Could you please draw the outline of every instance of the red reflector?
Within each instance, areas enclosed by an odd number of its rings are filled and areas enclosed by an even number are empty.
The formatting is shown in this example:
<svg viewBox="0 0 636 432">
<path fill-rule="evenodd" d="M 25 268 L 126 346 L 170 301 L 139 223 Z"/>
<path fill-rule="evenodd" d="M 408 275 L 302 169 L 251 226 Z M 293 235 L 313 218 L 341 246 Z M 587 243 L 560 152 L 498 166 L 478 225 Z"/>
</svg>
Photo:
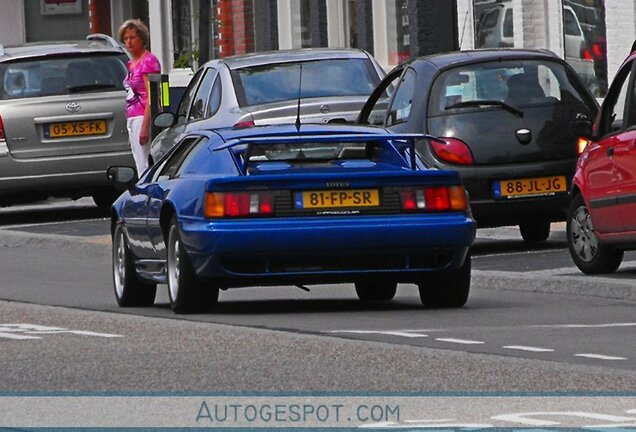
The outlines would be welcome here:
<svg viewBox="0 0 636 432">
<path fill-rule="evenodd" d="M 4 140 L 5 138 L 5 134 L 3 124 L 1 116 L 0 119 L 0 140 Z"/>
<path fill-rule="evenodd" d="M 414 190 L 401 190 L 400 193 L 401 202 L 402 210 L 416 210 L 417 208 L 416 196 Z"/>
<path fill-rule="evenodd" d="M 226 215 L 231 217 L 244 216 L 249 214 L 250 200 L 250 195 L 247 193 L 226 193 L 225 200 L 225 205 Z"/>
<path fill-rule="evenodd" d="M 582 50 L 582 58 L 586 60 L 593 60 L 593 56 L 591 54 L 589 49 L 586 48 Z"/>
<path fill-rule="evenodd" d="M 268 193 L 261 193 L 260 195 L 259 212 L 260 215 L 269 215 L 273 213 L 273 198 L 272 194 Z"/>
<path fill-rule="evenodd" d="M 236 123 L 234 126 L 235 129 L 246 128 L 255 126 L 255 125 L 254 121 L 250 120 L 246 121 L 244 121 Z"/>
<path fill-rule="evenodd" d="M 474 161 L 471 150 L 466 143 L 461 140 L 454 138 L 445 137 L 441 139 L 445 142 L 443 143 L 432 140 L 432 148 L 436 155 L 441 159 L 452 164 L 467 165 L 472 165 Z"/>
<path fill-rule="evenodd" d="M 448 189 L 445 187 L 433 187 L 425 189 L 425 196 L 427 208 L 431 210 L 448 210 L 450 207 L 450 202 Z"/>
</svg>

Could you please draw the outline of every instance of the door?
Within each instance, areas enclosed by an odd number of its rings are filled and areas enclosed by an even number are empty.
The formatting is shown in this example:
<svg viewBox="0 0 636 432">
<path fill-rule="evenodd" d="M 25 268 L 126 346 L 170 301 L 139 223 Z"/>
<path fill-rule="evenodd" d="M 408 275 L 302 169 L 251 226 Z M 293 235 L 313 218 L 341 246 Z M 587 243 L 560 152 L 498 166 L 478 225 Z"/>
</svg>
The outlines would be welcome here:
<svg viewBox="0 0 636 432">
<path fill-rule="evenodd" d="M 633 88 L 633 65 L 631 64 L 620 70 L 610 90 L 603 106 L 597 133 L 600 138 L 593 144 L 588 153 L 585 171 L 585 181 L 588 186 L 589 194 L 589 208 L 595 230 L 604 233 L 611 233 L 623 231 L 623 219 L 621 215 L 620 203 L 622 199 L 620 190 L 623 186 L 620 182 L 635 183 L 629 179 L 634 173 L 626 173 L 624 166 L 626 162 L 625 157 L 628 151 L 628 144 L 624 142 L 623 135 L 627 119 L 625 114 L 630 88 Z"/>
<path fill-rule="evenodd" d="M 627 67 L 632 71 L 629 78 L 626 80 L 627 86 L 626 96 L 624 102 L 624 112 L 623 121 L 621 132 L 616 135 L 616 140 L 614 146 L 614 160 L 617 184 L 618 202 L 618 213 L 621 215 L 624 231 L 636 231 L 636 109 L 636 74 L 634 74 L 634 67 L 636 67 L 636 61 Z"/>
</svg>

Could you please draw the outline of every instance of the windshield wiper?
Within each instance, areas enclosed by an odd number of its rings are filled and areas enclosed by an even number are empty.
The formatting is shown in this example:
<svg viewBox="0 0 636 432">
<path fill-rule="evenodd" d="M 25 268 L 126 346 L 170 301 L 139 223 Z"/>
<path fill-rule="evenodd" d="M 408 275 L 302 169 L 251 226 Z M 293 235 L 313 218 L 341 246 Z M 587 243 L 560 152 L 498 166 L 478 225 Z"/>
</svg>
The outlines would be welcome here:
<svg viewBox="0 0 636 432">
<path fill-rule="evenodd" d="M 494 106 L 500 106 L 514 115 L 519 117 L 523 117 L 524 115 L 523 111 L 504 102 L 499 100 L 476 100 L 472 101 L 460 102 L 445 106 L 445 110 L 466 107 Z"/>
<path fill-rule="evenodd" d="M 116 86 L 112 84 L 88 84 L 86 85 L 82 85 L 69 87 L 68 90 L 70 93 L 87 91 L 94 90 L 109 89 L 116 88 Z"/>
</svg>

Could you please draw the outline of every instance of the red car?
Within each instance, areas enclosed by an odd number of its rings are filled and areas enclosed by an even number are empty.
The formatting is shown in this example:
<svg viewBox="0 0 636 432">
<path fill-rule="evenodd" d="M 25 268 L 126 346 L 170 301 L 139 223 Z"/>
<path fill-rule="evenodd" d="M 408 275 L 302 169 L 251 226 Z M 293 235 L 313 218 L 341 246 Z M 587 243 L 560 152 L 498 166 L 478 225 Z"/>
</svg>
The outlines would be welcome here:
<svg viewBox="0 0 636 432">
<path fill-rule="evenodd" d="M 579 158 L 572 188 L 572 198 L 567 221 L 567 239 L 571 255 L 578 268 L 586 274 L 609 273 L 615 271 L 621 263 L 625 250 L 636 249 L 636 52 L 632 52 L 620 68 L 611 86 L 598 115 L 588 144 Z"/>
</svg>

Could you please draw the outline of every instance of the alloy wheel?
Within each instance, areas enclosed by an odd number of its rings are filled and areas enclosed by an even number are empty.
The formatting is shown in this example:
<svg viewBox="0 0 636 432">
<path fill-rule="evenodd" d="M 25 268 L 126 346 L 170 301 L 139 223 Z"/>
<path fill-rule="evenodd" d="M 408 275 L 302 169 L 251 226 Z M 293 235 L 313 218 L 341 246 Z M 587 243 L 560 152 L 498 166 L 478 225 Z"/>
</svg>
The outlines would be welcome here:
<svg viewBox="0 0 636 432">
<path fill-rule="evenodd" d="M 571 229 L 570 240 L 574 251 L 581 260 L 589 263 L 598 255 L 598 240 L 595 234 L 589 213 L 585 206 L 579 206 L 576 210 L 571 219 Z"/>
</svg>

